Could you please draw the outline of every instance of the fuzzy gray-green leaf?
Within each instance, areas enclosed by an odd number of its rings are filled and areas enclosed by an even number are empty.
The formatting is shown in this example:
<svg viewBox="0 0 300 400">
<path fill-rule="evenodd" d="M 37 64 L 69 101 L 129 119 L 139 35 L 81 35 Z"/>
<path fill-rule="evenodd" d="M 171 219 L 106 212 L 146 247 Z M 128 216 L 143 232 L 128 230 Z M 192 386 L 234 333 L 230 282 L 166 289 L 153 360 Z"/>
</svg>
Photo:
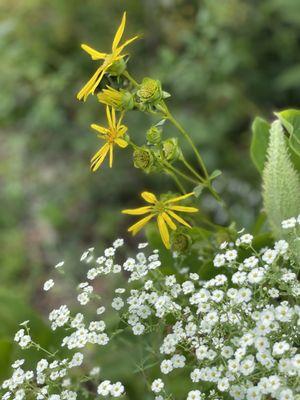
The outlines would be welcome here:
<svg viewBox="0 0 300 400">
<path fill-rule="evenodd" d="M 278 120 L 272 123 L 270 131 L 270 138 L 267 155 L 267 161 L 263 173 L 263 189 L 264 205 L 269 223 L 276 238 L 285 238 L 289 243 L 298 262 L 300 262 L 300 248 L 299 241 L 295 241 L 296 235 L 287 235 L 286 231 L 282 229 L 281 222 L 286 219 L 296 216 L 300 213 L 300 180 L 298 174 L 291 163 L 281 123 Z"/>
</svg>

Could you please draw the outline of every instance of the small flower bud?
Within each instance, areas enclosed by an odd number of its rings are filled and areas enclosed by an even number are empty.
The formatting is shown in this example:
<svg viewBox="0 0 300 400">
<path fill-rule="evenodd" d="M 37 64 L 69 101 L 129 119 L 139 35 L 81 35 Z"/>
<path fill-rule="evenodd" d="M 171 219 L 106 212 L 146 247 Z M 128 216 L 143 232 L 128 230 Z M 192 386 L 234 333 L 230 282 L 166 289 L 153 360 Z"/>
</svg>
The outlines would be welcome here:
<svg viewBox="0 0 300 400">
<path fill-rule="evenodd" d="M 176 232 L 174 232 L 172 238 L 172 250 L 179 253 L 183 253 L 188 251 L 191 245 L 191 239 L 189 235 L 180 231 Z"/>
<path fill-rule="evenodd" d="M 174 161 L 180 157 L 181 153 L 181 151 L 179 147 L 177 138 L 170 138 L 172 139 L 168 139 L 163 142 L 163 154 L 165 158 L 169 161 Z"/>
<path fill-rule="evenodd" d="M 139 98 L 142 103 L 152 103 L 152 104 L 162 99 L 162 93 L 161 84 L 159 80 L 155 80 L 150 78 L 144 78 L 140 86 L 140 88 L 137 92 L 137 94 Z"/>
<path fill-rule="evenodd" d="M 153 144 L 157 144 L 161 142 L 161 138 L 162 132 L 161 128 L 154 126 L 152 126 L 147 132 L 146 134 L 146 138 L 149 143 Z"/>
<path fill-rule="evenodd" d="M 109 86 L 107 86 L 107 88 L 102 90 L 97 96 L 99 101 L 100 102 L 104 104 L 112 107 L 116 109 L 117 110 L 131 110 L 134 106 L 134 102 L 133 95 L 125 90 L 117 90 Z"/>
<path fill-rule="evenodd" d="M 153 166 L 154 162 L 154 158 L 151 151 L 147 148 L 145 147 L 141 147 L 134 150 L 133 157 L 134 167 L 137 168 L 141 169 L 148 173 L 150 172 Z"/>
</svg>

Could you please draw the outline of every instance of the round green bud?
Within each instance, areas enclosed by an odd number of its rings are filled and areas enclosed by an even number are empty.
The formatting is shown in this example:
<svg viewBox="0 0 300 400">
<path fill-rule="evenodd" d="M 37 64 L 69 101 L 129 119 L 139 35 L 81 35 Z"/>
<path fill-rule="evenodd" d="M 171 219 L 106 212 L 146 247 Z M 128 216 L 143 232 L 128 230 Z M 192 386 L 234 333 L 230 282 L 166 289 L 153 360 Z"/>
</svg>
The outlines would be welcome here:
<svg viewBox="0 0 300 400">
<path fill-rule="evenodd" d="M 146 138 L 149 143 L 153 144 L 157 144 L 161 142 L 162 130 L 162 129 L 156 126 L 152 126 L 147 132 L 146 134 Z"/>
<path fill-rule="evenodd" d="M 179 158 L 179 157 L 181 153 L 178 143 L 178 140 L 175 138 L 170 138 L 172 139 L 168 139 L 163 142 L 163 154 L 167 161 L 174 161 Z"/>
<path fill-rule="evenodd" d="M 174 232 L 173 236 L 172 237 L 172 250 L 179 253 L 183 253 L 188 251 L 191 245 L 191 239 L 189 235 L 185 233 L 181 232 Z"/>
<path fill-rule="evenodd" d="M 115 61 L 108 69 L 108 71 L 111 75 L 116 76 L 120 76 L 126 69 L 126 63 L 123 58 L 122 59 Z"/>
<path fill-rule="evenodd" d="M 132 110 L 134 106 L 134 100 L 133 95 L 129 92 L 125 91 L 121 94 L 123 95 L 122 98 L 121 102 L 122 104 L 122 108 L 125 110 Z"/>
<path fill-rule="evenodd" d="M 154 158 L 150 150 L 145 147 L 141 147 L 136 149 L 135 148 L 133 155 L 133 161 L 135 168 L 138 168 L 143 170 L 148 173 L 150 172 L 154 162 Z"/>
<path fill-rule="evenodd" d="M 144 78 L 137 93 L 138 96 L 141 102 L 146 103 L 154 103 L 162 99 L 162 92 L 161 85 L 160 81 L 149 78 Z"/>
</svg>

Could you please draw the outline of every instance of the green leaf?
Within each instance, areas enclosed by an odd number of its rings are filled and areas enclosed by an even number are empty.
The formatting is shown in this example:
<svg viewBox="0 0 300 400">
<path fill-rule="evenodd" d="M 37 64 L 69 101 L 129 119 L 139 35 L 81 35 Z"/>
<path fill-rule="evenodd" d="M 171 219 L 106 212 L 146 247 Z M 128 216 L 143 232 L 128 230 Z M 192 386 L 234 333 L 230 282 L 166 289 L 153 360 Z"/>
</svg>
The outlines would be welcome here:
<svg viewBox="0 0 300 400">
<path fill-rule="evenodd" d="M 268 122 L 260 117 L 256 117 L 252 125 L 252 137 L 250 150 L 251 158 L 254 164 L 260 173 L 262 173 L 266 160 L 267 151 L 269 139 L 269 132 L 270 126 Z"/>
<path fill-rule="evenodd" d="M 197 196 L 197 198 L 202 194 L 204 187 L 202 184 L 201 184 L 197 185 L 197 186 L 193 188 L 193 191 L 195 195 L 196 198 Z"/>
<path fill-rule="evenodd" d="M 216 178 L 222 174 L 222 171 L 218 170 L 214 170 L 210 176 L 209 179 L 212 180 L 216 179 Z"/>
<path fill-rule="evenodd" d="M 297 233 L 289 234 L 282 229 L 281 222 L 286 219 L 298 215 L 300 208 L 300 181 L 299 176 L 290 159 L 289 149 L 285 140 L 283 128 L 280 121 L 278 120 L 272 123 L 270 131 L 270 140 L 268 148 L 268 158 L 263 173 L 263 192 L 264 206 L 268 219 L 270 225 L 274 235 L 278 239 L 283 238 L 287 240 L 296 260 L 300 261 L 300 250 L 299 241 L 297 241 Z"/>
<path fill-rule="evenodd" d="M 300 157 L 300 110 L 292 109 L 288 109 L 275 114 L 280 120 L 282 124 L 285 128 L 289 134 L 289 144 L 290 146 L 296 154 Z"/>
</svg>

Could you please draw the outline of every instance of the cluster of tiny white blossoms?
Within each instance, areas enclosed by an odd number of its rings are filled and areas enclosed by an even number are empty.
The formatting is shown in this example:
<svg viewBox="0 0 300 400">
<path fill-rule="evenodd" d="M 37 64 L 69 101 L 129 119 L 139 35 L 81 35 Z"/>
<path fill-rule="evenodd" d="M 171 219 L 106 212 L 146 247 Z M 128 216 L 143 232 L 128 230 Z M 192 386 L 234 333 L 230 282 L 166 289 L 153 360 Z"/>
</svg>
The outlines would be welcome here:
<svg viewBox="0 0 300 400">
<path fill-rule="evenodd" d="M 157 331 L 164 336 L 156 351 L 155 362 L 159 353 L 159 366 L 154 362 L 149 386 L 155 400 L 166 400 L 184 398 L 188 400 L 221 399 L 248 400 L 299 400 L 300 356 L 298 351 L 299 343 L 300 308 L 299 304 L 300 286 L 297 276 L 299 268 L 291 257 L 288 243 L 284 240 L 277 241 L 271 247 L 257 250 L 253 236 L 241 232 L 233 243 L 222 243 L 212 262 L 213 278 L 205 281 L 196 273 L 190 272 L 182 257 L 179 271 L 174 267 L 174 273 L 170 275 L 163 274 L 158 251 L 154 249 L 150 255 L 145 254 L 146 243 L 140 244 L 136 255 L 120 263 L 117 251 L 123 244 L 123 239 L 118 239 L 97 258 L 94 249 L 90 248 L 80 258 L 88 267 L 85 280 L 78 285 L 77 300 L 80 306 L 89 311 L 75 314 L 64 304 L 50 312 L 49 317 L 52 330 L 62 329 L 65 333 L 60 345 L 70 353 L 69 357 L 59 358 L 59 351 L 52 353 L 32 341 L 27 320 L 15 336 L 15 341 L 23 348 L 32 347 L 44 352 L 44 357 L 38 361 L 35 370 L 25 370 L 25 360 L 18 360 L 12 365 L 13 375 L 2 384 L 3 399 L 21 399 L 28 398 L 56 400 L 81 398 L 82 393 L 87 399 L 127 396 L 122 382 L 112 382 L 106 377 L 102 377 L 98 366 L 93 367 L 87 379 L 84 367 L 87 346 L 97 346 L 97 352 L 111 340 L 114 332 L 108 332 L 106 324 L 102 318 L 107 312 L 97 291 L 97 280 L 118 275 L 124 283 L 116 288 L 110 304 L 110 312 L 117 312 L 121 320 L 135 336 Z M 172 393 L 172 375 L 180 369 L 183 376 L 189 375 L 190 388 L 183 394 Z M 300 223 L 299 216 L 293 227 L 291 222 L 282 223 L 285 229 L 291 229 Z M 46 291 L 53 288 L 54 282 L 51 278 L 43 285 Z M 89 318 L 91 306 L 95 307 L 95 319 Z M 178 267 L 178 255 L 173 263 Z M 73 372 L 76 367 L 82 372 Z M 58 270 L 64 266 L 60 262 Z"/>
</svg>

